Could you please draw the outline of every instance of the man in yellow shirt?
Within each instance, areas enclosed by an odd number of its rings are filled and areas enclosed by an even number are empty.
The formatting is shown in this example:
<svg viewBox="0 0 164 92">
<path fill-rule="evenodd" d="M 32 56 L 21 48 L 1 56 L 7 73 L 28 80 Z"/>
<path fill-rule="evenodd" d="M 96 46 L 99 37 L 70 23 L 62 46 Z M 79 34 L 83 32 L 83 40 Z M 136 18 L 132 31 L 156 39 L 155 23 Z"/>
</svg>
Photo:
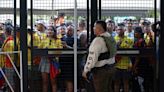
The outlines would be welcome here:
<svg viewBox="0 0 164 92">
<path fill-rule="evenodd" d="M 131 69 L 132 65 L 130 58 L 127 56 L 117 56 L 116 59 L 116 63 L 117 61 L 115 68 L 116 66 L 117 71 L 116 69 L 115 80 L 115 92 L 119 92 L 120 88 L 120 86 L 119 86 L 121 82 L 121 80 L 123 80 L 124 90 L 124 92 L 129 92 L 129 84 L 130 72 L 129 70 Z M 116 36 L 115 37 L 115 38 L 117 45 L 118 48 L 132 48 L 133 44 L 133 41 L 131 39 L 124 35 L 125 30 L 124 26 L 120 24 L 117 29 L 117 31 L 118 35 Z"/>
<path fill-rule="evenodd" d="M 149 22 L 145 22 L 144 25 L 143 29 L 144 33 L 144 37 L 145 41 L 146 45 L 145 43 L 146 47 L 153 47 L 154 43 L 154 33 L 151 29 L 150 24 Z"/>
</svg>

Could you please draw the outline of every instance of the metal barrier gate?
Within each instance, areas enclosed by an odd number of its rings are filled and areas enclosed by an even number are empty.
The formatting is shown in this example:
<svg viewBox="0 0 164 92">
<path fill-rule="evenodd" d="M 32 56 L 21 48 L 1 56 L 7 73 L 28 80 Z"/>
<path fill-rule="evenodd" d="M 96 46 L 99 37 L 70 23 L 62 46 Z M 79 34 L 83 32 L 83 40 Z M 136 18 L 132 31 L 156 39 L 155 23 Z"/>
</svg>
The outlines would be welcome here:
<svg viewBox="0 0 164 92">
<path fill-rule="evenodd" d="M 156 15 L 157 10 L 158 11 L 156 7 L 156 0 L 148 0 L 146 3 L 142 0 L 142 2 L 138 2 L 137 4 L 128 2 L 128 0 L 123 1 L 123 0 L 120 2 L 117 0 L 112 0 L 114 1 L 108 0 L 77 0 L 77 11 L 76 8 L 76 4 L 74 4 L 74 0 L 67 2 L 69 0 L 51 0 L 43 1 L 43 2 L 39 0 L 23 0 L 25 1 L 19 0 L 6 0 L 6 2 L 4 1 L 0 1 L 1 6 L 2 5 L 8 5 L 11 7 L 0 7 L 0 14 L 13 14 L 14 26 L 16 30 L 16 24 L 20 23 L 19 22 L 19 16 L 20 18 L 21 30 L 27 30 L 27 25 L 30 26 L 29 30 L 34 30 L 35 21 L 37 21 L 37 19 L 50 20 L 53 15 L 57 15 L 62 13 L 64 12 L 67 16 L 68 19 L 76 19 L 76 16 L 81 16 L 85 18 L 86 18 L 87 24 L 87 30 L 91 30 L 91 36 L 88 31 L 87 36 L 88 44 L 94 38 L 93 29 L 94 23 L 97 19 L 101 19 L 104 20 L 110 16 L 118 16 L 116 15 L 126 16 L 137 15 L 137 16 L 141 15 L 142 17 L 146 16 L 147 11 L 152 9 L 155 13 L 154 14 L 154 20 L 156 24 L 157 13 Z M 21 31 L 21 45 L 23 52 L 23 60 L 24 72 L 24 86 L 24 91 L 22 92 L 26 92 L 28 87 L 28 82 L 27 75 L 29 74 L 27 71 L 27 52 L 27 43 L 24 43 L 30 38 L 26 39 L 27 32 L 23 31 L 22 33 Z M 52 55 L 56 55 L 56 49 L 36 49 L 33 44 L 33 40 L 31 40 L 31 70 L 33 71 L 34 70 L 33 63 L 34 56 L 41 55 L 39 56 Z M 118 54 L 123 55 L 139 55 L 141 56 L 147 54 L 151 54 L 155 53 L 155 49 L 156 47 L 152 48 L 154 49 L 125 49 L 121 50 L 121 48 L 118 52 Z M 75 62 L 76 60 L 76 56 L 74 52 L 73 54 L 73 49 L 71 50 L 58 50 L 61 51 L 63 55 L 75 55 Z M 131 10 L 130 7 L 127 6 L 131 4 L 133 5 L 137 5 L 142 4 L 140 12 L 139 10 L 136 9 L 138 8 L 133 6 Z M 77 54 L 84 54 L 88 51 L 85 49 L 79 50 L 78 48 Z M 145 9 L 142 10 L 143 7 L 144 9 L 144 4 L 148 4 L 148 10 L 144 10 Z M 75 75 L 77 71 L 76 66 L 76 61 L 74 64 L 75 73 Z M 125 7 L 123 8 L 121 6 L 122 2 L 124 2 Z M 75 79 L 74 84 L 77 84 L 76 74 Z M 14 30 L 14 34 L 15 40 L 16 38 L 16 33 Z M 7 16 L 9 15 L 5 15 L 4 19 L 8 19 Z M 31 87 L 32 91 L 35 89 L 32 85 Z M 78 87 L 74 87 L 74 91 L 76 91 Z M 107 7 L 113 5 L 118 5 L 113 7 Z M 33 83 L 30 83 L 34 85 L 35 85 L 35 78 Z M 31 39 L 32 39 L 33 35 L 31 31 Z M 122 9 L 126 9 L 128 11 L 122 10 Z M 21 13 L 20 16 L 16 14 Z M 76 20 L 75 24 L 76 26 L 77 22 Z M 69 16 L 74 16 L 73 18 Z M 74 51 L 76 52 L 76 47 Z M 41 80 L 39 79 L 41 78 L 37 79 L 36 80 Z M 21 7 L 18 6 L 21 5 Z M 136 11 L 138 12 L 133 12 Z M 15 41 L 16 44 L 16 40 Z"/>
<path fill-rule="evenodd" d="M 20 92 L 23 92 L 23 78 L 21 77 L 23 77 L 22 73 L 23 75 L 22 67 L 23 69 L 22 64 L 22 52 L 20 51 L 15 51 L 11 52 L 0 52 L 0 55 L 6 55 L 9 59 L 14 69 L 14 70 L 19 78 L 20 80 L 20 84 L 21 88 L 20 86 Z M 20 54 L 20 59 L 19 57 L 20 61 L 20 73 L 19 73 L 17 68 L 16 67 L 16 66 L 11 58 L 9 54 Z M 2 74 L 4 78 L 7 83 L 7 84 L 12 92 L 15 92 L 8 79 L 5 74 L 5 73 L 2 68 L 6 68 L 4 67 L 0 67 L 0 71 Z"/>
</svg>

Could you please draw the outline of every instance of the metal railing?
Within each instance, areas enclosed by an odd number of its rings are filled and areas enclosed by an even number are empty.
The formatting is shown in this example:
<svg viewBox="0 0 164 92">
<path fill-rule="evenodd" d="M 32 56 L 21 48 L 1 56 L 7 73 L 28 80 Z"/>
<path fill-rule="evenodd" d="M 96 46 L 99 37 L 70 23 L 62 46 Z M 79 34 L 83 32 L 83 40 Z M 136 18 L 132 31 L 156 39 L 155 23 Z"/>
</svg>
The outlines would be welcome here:
<svg viewBox="0 0 164 92">
<path fill-rule="evenodd" d="M 14 69 L 20 80 L 20 85 L 21 83 L 20 87 L 21 86 L 20 88 L 21 92 L 23 92 L 23 77 L 22 64 L 22 51 L 13 51 L 11 52 L 0 52 L 0 55 L 6 55 L 9 59 Z M 20 61 L 20 73 L 19 73 L 17 68 L 16 67 L 16 66 L 11 58 L 12 57 L 8 54 L 20 54 L 20 59 L 19 57 Z M 6 76 L 3 70 L 2 71 L 2 67 L 0 67 L 0 71 L 2 74 L 5 80 L 12 92 L 14 92 L 14 90 Z"/>
</svg>

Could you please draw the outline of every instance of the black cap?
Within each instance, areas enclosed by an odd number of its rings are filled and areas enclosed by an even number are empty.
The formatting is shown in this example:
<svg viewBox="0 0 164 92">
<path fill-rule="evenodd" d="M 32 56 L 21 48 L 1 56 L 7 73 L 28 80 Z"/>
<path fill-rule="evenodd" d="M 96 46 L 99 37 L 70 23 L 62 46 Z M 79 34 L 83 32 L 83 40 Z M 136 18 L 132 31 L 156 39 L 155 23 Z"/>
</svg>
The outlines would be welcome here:
<svg viewBox="0 0 164 92">
<path fill-rule="evenodd" d="M 145 26 L 148 26 L 152 23 L 149 21 L 145 21 L 141 24 Z"/>
<path fill-rule="evenodd" d="M 125 24 L 123 23 L 118 23 L 118 26 L 125 27 Z"/>
</svg>

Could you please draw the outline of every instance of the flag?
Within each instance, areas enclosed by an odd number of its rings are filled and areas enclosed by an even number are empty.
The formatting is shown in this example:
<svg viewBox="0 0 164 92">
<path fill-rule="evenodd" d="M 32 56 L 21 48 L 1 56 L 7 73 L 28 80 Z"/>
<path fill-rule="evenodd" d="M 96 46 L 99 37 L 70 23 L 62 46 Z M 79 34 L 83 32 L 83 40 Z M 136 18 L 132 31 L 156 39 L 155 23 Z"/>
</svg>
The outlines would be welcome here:
<svg viewBox="0 0 164 92">
<path fill-rule="evenodd" d="M 0 89 L 3 85 L 4 86 L 5 81 L 3 76 L 1 72 L 0 73 Z"/>
<path fill-rule="evenodd" d="M 55 61 L 51 61 L 50 64 L 50 78 L 52 79 L 57 77 L 57 76 L 60 72 L 60 67 L 59 62 Z"/>
</svg>

